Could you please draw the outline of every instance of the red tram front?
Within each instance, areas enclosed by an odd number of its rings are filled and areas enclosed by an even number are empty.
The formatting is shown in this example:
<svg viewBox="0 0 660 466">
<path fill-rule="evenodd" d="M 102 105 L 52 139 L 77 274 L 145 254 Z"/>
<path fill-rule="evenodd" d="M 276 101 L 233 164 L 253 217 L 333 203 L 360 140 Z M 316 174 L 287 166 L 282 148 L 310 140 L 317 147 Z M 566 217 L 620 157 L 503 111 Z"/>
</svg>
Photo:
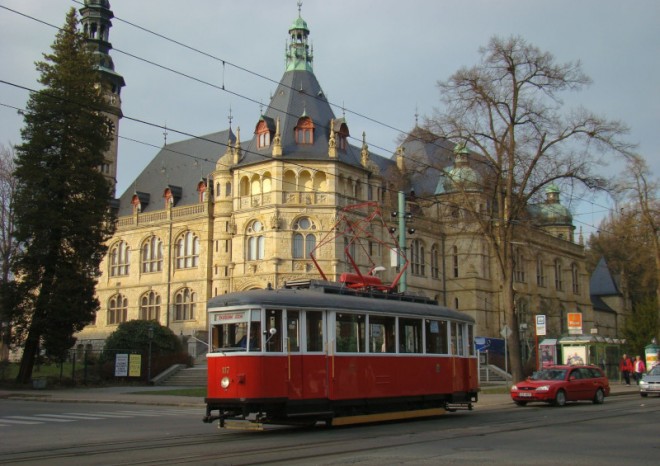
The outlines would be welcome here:
<svg viewBox="0 0 660 466">
<path fill-rule="evenodd" d="M 473 318 L 430 302 L 403 296 L 393 299 L 373 293 L 369 296 L 327 283 L 310 282 L 306 289 L 255 290 L 218 296 L 209 302 L 210 350 L 208 356 L 208 380 L 205 422 L 219 421 L 221 427 L 228 420 L 241 420 L 259 424 L 314 424 L 321 420 L 330 425 L 440 414 L 445 411 L 471 407 L 477 400 L 478 385 L 477 362 L 473 345 Z"/>
</svg>

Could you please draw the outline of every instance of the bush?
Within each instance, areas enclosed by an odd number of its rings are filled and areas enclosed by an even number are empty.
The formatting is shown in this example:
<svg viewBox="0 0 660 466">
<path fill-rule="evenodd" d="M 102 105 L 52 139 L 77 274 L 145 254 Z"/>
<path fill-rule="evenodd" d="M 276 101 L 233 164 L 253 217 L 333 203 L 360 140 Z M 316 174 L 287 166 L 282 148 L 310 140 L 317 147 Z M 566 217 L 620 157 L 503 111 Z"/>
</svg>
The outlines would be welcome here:
<svg viewBox="0 0 660 466">
<path fill-rule="evenodd" d="M 122 323 L 106 340 L 104 349 L 100 359 L 102 366 L 102 374 L 110 378 L 114 372 L 114 363 L 115 355 L 120 352 L 138 353 L 147 357 L 149 350 L 149 345 L 151 341 L 151 372 L 152 376 L 161 372 L 174 364 L 190 364 L 190 357 L 184 352 L 181 340 L 167 327 L 161 325 L 155 321 L 134 320 Z M 149 338 L 149 328 L 153 329 L 152 338 Z M 143 375 L 145 370 L 146 364 L 143 364 Z"/>
</svg>

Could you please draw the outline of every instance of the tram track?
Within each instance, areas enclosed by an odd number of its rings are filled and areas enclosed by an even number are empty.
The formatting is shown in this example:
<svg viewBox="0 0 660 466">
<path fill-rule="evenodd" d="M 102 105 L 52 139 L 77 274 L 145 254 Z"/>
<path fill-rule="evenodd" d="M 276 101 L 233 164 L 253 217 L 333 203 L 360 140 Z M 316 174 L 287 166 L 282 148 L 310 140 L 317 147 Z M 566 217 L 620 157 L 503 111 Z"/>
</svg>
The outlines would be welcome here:
<svg viewBox="0 0 660 466">
<path fill-rule="evenodd" d="M 111 464 L 116 466 L 158 464 L 176 465 L 197 464 L 224 464 L 241 465 L 264 464 L 336 464 L 348 455 L 367 458 L 377 452 L 384 453 L 402 448 L 452 440 L 475 438 L 534 429 L 582 424 L 632 415 L 630 405 L 611 407 L 606 411 L 592 409 L 588 406 L 573 405 L 558 409 L 544 406 L 517 408 L 514 416 L 505 420 L 497 417 L 499 410 L 492 410 L 482 416 L 488 420 L 475 426 L 470 420 L 473 416 L 455 416 L 398 423 L 389 423 L 367 426 L 327 429 L 321 427 L 314 429 L 276 429 L 259 432 L 232 432 L 224 431 L 198 435 L 185 435 L 147 440 L 129 440 L 110 443 L 96 442 L 58 448 L 36 449 L 4 453 L 0 459 L 0 464 L 26 464 L 38 461 L 54 465 L 76 462 Z M 639 407 L 640 412 L 658 414 L 660 405 Z M 127 451 L 131 452 L 130 458 L 120 457 Z M 562 416 L 554 416 L 559 410 Z"/>
</svg>

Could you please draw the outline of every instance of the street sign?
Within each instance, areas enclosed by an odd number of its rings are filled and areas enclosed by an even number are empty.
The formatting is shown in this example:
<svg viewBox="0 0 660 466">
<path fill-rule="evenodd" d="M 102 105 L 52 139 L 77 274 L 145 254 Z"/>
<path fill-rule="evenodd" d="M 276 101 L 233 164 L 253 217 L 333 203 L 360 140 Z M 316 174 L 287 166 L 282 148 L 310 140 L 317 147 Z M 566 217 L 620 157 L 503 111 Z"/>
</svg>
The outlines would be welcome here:
<svg viewBox="0 0 660 466">
<path fill-rule="evenodd" d="M 544 315 L 536 315 L 536 335 L 539 336 L 545 336 L 546 334 L 546 316 Z"/>
<path fill-rule="evenodd" d="M 505 324 L 500 333 L 504 338 L 509 338 L 512 332 L 512 330 L 506 325 Z"/>
<path fill-rule="evenodd" d="M 569 335 L 582 335 L 582 313 L 568 313 L 567 315 L 568 331 Z"/>
</svg>

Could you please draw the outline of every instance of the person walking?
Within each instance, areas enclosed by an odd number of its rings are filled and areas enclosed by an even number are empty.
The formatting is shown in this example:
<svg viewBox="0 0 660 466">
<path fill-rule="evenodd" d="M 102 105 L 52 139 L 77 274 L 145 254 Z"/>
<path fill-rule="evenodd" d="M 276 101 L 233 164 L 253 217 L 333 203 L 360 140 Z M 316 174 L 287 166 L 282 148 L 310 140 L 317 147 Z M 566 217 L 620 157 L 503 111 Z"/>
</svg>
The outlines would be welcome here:
<svg viewBox="0 0 660 466">
<path fill-rule="evenodd" d="M 638 385 L 643 375 L 646 371 L 645 365 L 643 359 L 642 361 L 641 356 L 637 355 L 633 367 L 634 365 L 634 371 L 633 375 L 635 381 Z"/>
<path fill-rule="evenodd" d="M 624 353 L 619 364 L 619 369 L 624 380 L 626 385 L 630 385 L 630 377 L 633 370 L 633 365 L 631 359 Z"/>
</svg>

